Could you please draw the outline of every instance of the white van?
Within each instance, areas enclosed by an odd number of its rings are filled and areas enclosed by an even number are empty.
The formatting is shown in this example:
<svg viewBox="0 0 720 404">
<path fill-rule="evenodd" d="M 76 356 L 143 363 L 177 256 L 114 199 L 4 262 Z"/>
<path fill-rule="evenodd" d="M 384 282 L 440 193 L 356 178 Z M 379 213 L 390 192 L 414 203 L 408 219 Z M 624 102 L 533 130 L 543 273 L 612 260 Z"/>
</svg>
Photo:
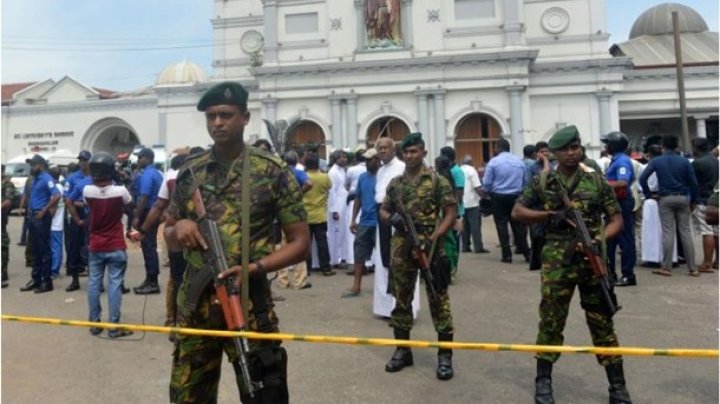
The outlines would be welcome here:
<svg viewBox="0 0 720 404">
<path fill-rule="evenodd" d="M 2 163 L 6 166 L 3 175 L 11 177 L 11 181 L 19 195 L 22 195 L 24 191 L 24 187 L 27 179 L 30 175 L 31 167 L 25 160 L 30 159 L 37 153 L 31 153 L 29 154 L 21 155 L 9 160 L 9 161 Z M 45 155 L 40 154 L 44 159 Z"/>
</svg>

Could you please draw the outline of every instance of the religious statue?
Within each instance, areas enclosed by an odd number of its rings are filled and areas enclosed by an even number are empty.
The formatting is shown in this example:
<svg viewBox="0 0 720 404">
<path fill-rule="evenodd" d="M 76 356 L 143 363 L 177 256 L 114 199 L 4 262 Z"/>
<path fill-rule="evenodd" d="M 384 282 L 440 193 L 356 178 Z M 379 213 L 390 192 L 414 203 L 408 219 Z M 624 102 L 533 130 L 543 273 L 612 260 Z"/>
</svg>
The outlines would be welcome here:
<svg viewBox="0 0 720 404">
<path fill-rule="evenodd" d="M 399 47 L 403 46 L 401 27 L 401 17 L 400 0 L 367 0 L 366 13 L 367 48 L 380 48 Z"/>
</svg>

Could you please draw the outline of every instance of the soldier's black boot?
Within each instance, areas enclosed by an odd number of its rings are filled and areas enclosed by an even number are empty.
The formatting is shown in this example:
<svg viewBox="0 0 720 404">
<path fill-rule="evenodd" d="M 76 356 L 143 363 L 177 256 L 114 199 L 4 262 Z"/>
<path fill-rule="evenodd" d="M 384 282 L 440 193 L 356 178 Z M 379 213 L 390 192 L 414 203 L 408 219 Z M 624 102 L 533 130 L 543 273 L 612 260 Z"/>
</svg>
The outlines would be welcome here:
<svg viewBox="0 0 720 404">
<path fill-rule="evenodd" d="M 79 281 L 78 276 L 77 274 L 73 274 L 72 277 L 72 282 L 67 286 L 66 291 L 67 292 L 71 292 L 80 289 Z"/>
<path fill-rule="evenodd" d="M 438 349 L 438 364 L 437 368 L 436 373 L 437 378 L 441 380 L 447 380 L 451 379 L 454 375 L 454 371 L 452 365 L 452 349 Z M 438 341 L 453 342 L 453 334 L 445 333 L 438 333 Z"/>
<path fill-rule="evenodd" d="M 632 404 L 632 402 L 627 389 L 624 376 L 623 365 L 622 363 L 614 363 L 606 366 L 606 372 L 609 384 L 609 404 Z"/>
<path fill-rule="evenodd" d="M 549 361 L 541 359 L 537 359 L 537 375 L 535 379 L 535 404 L 555 404 L 552 389 L 552 380 L 551 378 L 553 363 Z"/>
<path fill-rule="evenodd" d="M 398 347 L 390 360 L 386 365 L 385 370 L 388 372 L 396 372 L 401 370 L 405 367 L 413 365 L 413 357 L 410 348 L 402 347 Z M 397 328 L 394 328 L 394 335 L 395 339 L 410 340 L 410 331 Z"/>
</svg>

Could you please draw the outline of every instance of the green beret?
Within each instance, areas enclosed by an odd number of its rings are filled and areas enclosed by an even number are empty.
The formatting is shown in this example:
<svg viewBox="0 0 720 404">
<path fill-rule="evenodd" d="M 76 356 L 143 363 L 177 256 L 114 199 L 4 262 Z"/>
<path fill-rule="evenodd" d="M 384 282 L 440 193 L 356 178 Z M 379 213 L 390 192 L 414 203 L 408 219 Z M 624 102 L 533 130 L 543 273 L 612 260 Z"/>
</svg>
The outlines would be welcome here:
<svg viewBox="0 0 720 404">
<path fill-rule="evenodd" d="M 574 124 L 570 126 L 564 127 L 557 131 L 550 139 L 548 143 L 550 149 L 553 150 L 561 149 L 570 143 L 576 140 L 579 140 L 580 136 L 578 129 Z"/>
<path fill-rule="evenodd" d="M 198 102 L 197 107 L 198 111 L 204 111 L 209 107 L 217 105 L 234 105 L 247 106 L 248 92 L 241 84 L 234 82 L 227 81 L 218 84 L 208 89 Z"/>
<path fill-rule="evenodd" d="M 418 132 L 409 133 L 405 136 L 400 145 L 401 150 L 411 146 L 420 145 L 424 146 L 425 144 L 422 138 L 422 134 Z"/>
</svg>

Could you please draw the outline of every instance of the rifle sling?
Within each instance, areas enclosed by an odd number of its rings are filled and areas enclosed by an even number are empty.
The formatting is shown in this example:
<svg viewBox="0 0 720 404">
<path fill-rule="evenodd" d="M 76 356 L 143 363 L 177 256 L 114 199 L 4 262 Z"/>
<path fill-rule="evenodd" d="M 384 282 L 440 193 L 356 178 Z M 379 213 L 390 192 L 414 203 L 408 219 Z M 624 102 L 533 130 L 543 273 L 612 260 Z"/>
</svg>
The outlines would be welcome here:
<svg viewBox="0 0 720 404">
<path fill-rule="evenodd" d="M 251 150 L 248 144 L 244 144 L 243 153 L 243 162 L 241 180 L 241 238 L 241 264 L 242 268 L 241 291 L 241 302 L 245 319 L 249 318 L 248 314 L 249 300 L 249 269 L 250 247 L 250 160 Z M 256 302 L 264 299 L 257 299 Z"/>
</svg>

